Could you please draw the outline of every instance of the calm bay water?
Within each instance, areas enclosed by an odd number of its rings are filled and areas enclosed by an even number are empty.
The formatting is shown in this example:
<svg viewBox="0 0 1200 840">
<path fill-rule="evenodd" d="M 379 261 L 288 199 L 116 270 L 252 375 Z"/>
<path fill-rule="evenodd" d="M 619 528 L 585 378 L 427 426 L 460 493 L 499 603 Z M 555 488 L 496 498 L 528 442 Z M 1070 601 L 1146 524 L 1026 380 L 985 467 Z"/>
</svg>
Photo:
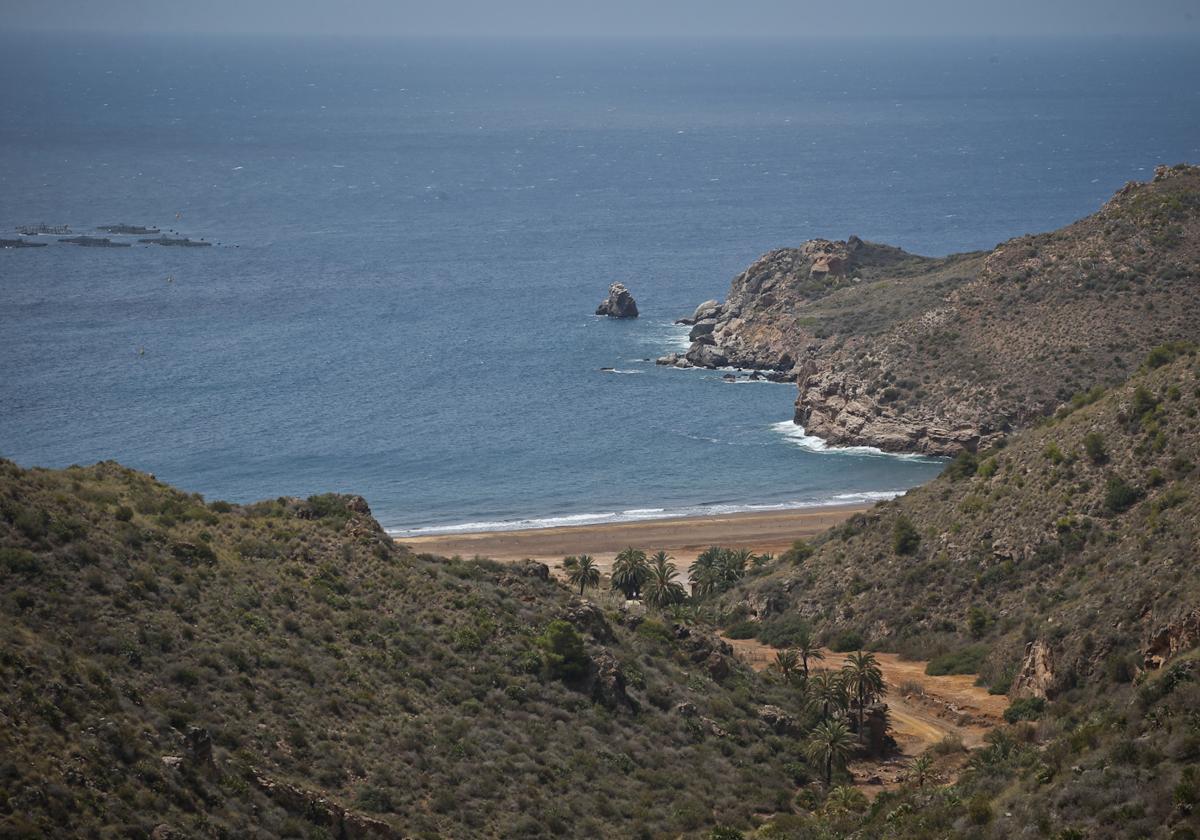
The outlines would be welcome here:
<svg viewBox="0 0 1200 840">
<path fill-rule="evenodd" d="M 899 491 L 937 474 L 937 461 L 827 451 L 790 429 L 793 386 L 722 383 L 718 373 L 657 369 L 649 359 L 678 348 L 686 332 L 671 321 L 727 290 L 730 278 L 764 251 L 818 236 L 858 235 L 931 255 L 987 247 L 1017 234 L 1054 228 L 1092 211 L 1126 180 L 1149 177 L 1156 163 L 1200 159 L 1200 50 L 1179 42 L 637 43 L 518 44 L 0 37 L 0 73 L 7 91 L 0 131 L 0 232 L 31 222 L 65 223 L 80 231 L 115 222 L 155 224 L 221 244 L 210 248 L 87 249 L 63 245 L 0 252 L 0 454 L 27 465 L 57 466 L 113 458 L 205 495 L 239 500 L 334 490 L 364 494 L 385 526 L 400 530 L 496 523 L 571 521 L 852 500 Z M 612 280 L 631 286 L 644 316 L 636 322 L 606 322 L 590 315 Z"/>
</svg>

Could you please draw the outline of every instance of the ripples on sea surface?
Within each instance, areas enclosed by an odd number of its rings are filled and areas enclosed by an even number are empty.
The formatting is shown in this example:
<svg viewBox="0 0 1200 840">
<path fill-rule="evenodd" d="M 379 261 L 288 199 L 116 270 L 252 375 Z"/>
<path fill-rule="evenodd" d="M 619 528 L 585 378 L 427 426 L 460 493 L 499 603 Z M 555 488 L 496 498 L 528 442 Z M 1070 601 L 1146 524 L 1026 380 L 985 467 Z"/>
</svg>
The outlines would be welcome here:
<svg viewBox="0 0 1200 840">
<path fill-rule="evenodd" d="M 57 466 L 113 458 L 205 495 L 240 500 L 332 490 L 363 493 L 384 524 L 397 530 L 574 521 L 876 498 L 928 480 L 942 465 L 926 460 L 823 451 L 788 426 L 795 389 L 784 384 L 727 385 L 714 373 L 655 368 L 650 360 L 684 343 L 672 321 L 706 298 L 724 297 L 730 278 L 764 251 L 818 236 L 859 236 L 933 254 L 988 247 L 1013 235 L 1054 228 L 1096 209 L 1124 180 L 1149 177 L 1156 163 L 1198 158 L 1200 56 L 1188 44 L 1164 42 L 655 43 L 567 45 L 108 38 L 85 40 L 0 36 L 0 70 L 8 85 L 0 126 L 0 231 L 28 222 L 70 223 L 77 232 L 113 222 L 159 225 L 223 244 L 208 249 L 51 247 L 0 252 L 0 453 L 21 463 Z M 609 283 L 619 278 L 633 289 L 644 317 L 635 322 L 605 322 L 590 316 Z"/>
</svg>

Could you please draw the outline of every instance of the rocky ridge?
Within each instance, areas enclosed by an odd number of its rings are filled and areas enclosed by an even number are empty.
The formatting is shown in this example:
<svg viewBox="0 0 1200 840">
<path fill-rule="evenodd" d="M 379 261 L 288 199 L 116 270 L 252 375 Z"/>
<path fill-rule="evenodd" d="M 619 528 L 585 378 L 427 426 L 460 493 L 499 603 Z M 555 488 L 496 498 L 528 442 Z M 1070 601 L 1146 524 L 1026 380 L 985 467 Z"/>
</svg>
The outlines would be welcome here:
<svg viewBox="0 0 1200 840">
<path fill-rule="evenodd" d="M 692 325 L 688 352 L 661 357 L 660 365 L 753 369 L 798 385 L 795 420 L 809 432 L 836 445 L 871 445 L 887 450 L 943 455 L 987 447 L 1014 429 L 1026 427 L 1055 410 L 1076 392 L 1125 379 L 1135 361 L 1160 342 L 1200 336 L 1200 166 L 1159 167 L 1152 182 L 1126 184 L 1100 211 L 1056 232 L 1015 238 L 990 251 L 929 259 L 851 236 L 846 241 L 815 240 L 766 254 L 734 279 L 725 302 L 707 301 L 681 322 Z"/>
</svg>

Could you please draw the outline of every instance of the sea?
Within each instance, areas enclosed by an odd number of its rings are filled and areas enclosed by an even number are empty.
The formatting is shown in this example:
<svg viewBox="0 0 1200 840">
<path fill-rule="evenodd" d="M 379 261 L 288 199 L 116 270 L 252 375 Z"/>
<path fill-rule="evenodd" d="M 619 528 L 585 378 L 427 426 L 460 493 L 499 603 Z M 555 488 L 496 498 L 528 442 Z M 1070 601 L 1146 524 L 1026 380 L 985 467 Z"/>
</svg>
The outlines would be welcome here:
<svg viewBox="0 0 1200 840">
<path fill-rule="evenodd" d="M 188 490 L 237 502 L 334 491 L 363 495 L 382 524 L 399 535 L 552 525 L 859 502 L 891 497 L 938 474 L 944 461 L 827 446 L 792 423 L 794 385 L 723 380 L 721 372 L 655 367 L 654 358 L 686 347 L 686 328 L 673 323 L 708 298 L 724 298 L 732 278 L 762 253 L 817 237 L 859 236 L 932 256 L 991 247 L 1013 236 L 1056 228 L 1094 211 L 1127 180 L 1151 178 L 1155 164 L 1200 160 L 1200 48 L 1182 39 L 1000 40 L 524 41 L 57 35 L 0 33 L 0 237 L 25 224 L 69 225 L 75 234 L 120 222 L 211 243 L 211 247 L 170 247 L 112 234 L 132 248 L 84 248 L 41 235 L 48 247 L 0 250 L 0 457 L 53 468 L 114 458 Z M 632 289 L 642 317 L 620 322 L 592 315 L 614 280 Z"/>
</svg>

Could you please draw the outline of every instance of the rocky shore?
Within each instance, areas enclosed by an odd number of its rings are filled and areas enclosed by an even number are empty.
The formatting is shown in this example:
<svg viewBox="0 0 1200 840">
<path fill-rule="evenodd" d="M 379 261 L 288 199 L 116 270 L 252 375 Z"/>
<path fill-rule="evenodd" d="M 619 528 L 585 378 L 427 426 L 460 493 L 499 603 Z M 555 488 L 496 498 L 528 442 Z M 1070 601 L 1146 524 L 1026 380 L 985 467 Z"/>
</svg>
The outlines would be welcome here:
<svg viewBox="0 0 1200 840">
<path fill-rule="evenodd" d="M 1029 426 L 1081 392 L 1126 378 L 1132 362 L 1163 341 L 1200 338 L 1200 290 L 1188 280 L 1200 267 L 1200 233 L 1190 209 L 1200 205 L 1200 167 L 1159 167 L 1152 183 L 1127 185 L 1097 213 L 1055 232 L 1013 239 L 992 250 L 930 259 L 852 236 L 843 241 L 817 239 L 766 254 L 734 279 L 725 301 L 708 300 L 679 322 L 691 326 L 689 350 L 657 359 L 664 366 L 752 370 L 777 381 L 795 381 L 799 390 L 794 420 L 809 432 L 836 445 L 871 445 L 887 451 L 948 455 L 991 445 L 1014 429 Z"/>
</svg>

